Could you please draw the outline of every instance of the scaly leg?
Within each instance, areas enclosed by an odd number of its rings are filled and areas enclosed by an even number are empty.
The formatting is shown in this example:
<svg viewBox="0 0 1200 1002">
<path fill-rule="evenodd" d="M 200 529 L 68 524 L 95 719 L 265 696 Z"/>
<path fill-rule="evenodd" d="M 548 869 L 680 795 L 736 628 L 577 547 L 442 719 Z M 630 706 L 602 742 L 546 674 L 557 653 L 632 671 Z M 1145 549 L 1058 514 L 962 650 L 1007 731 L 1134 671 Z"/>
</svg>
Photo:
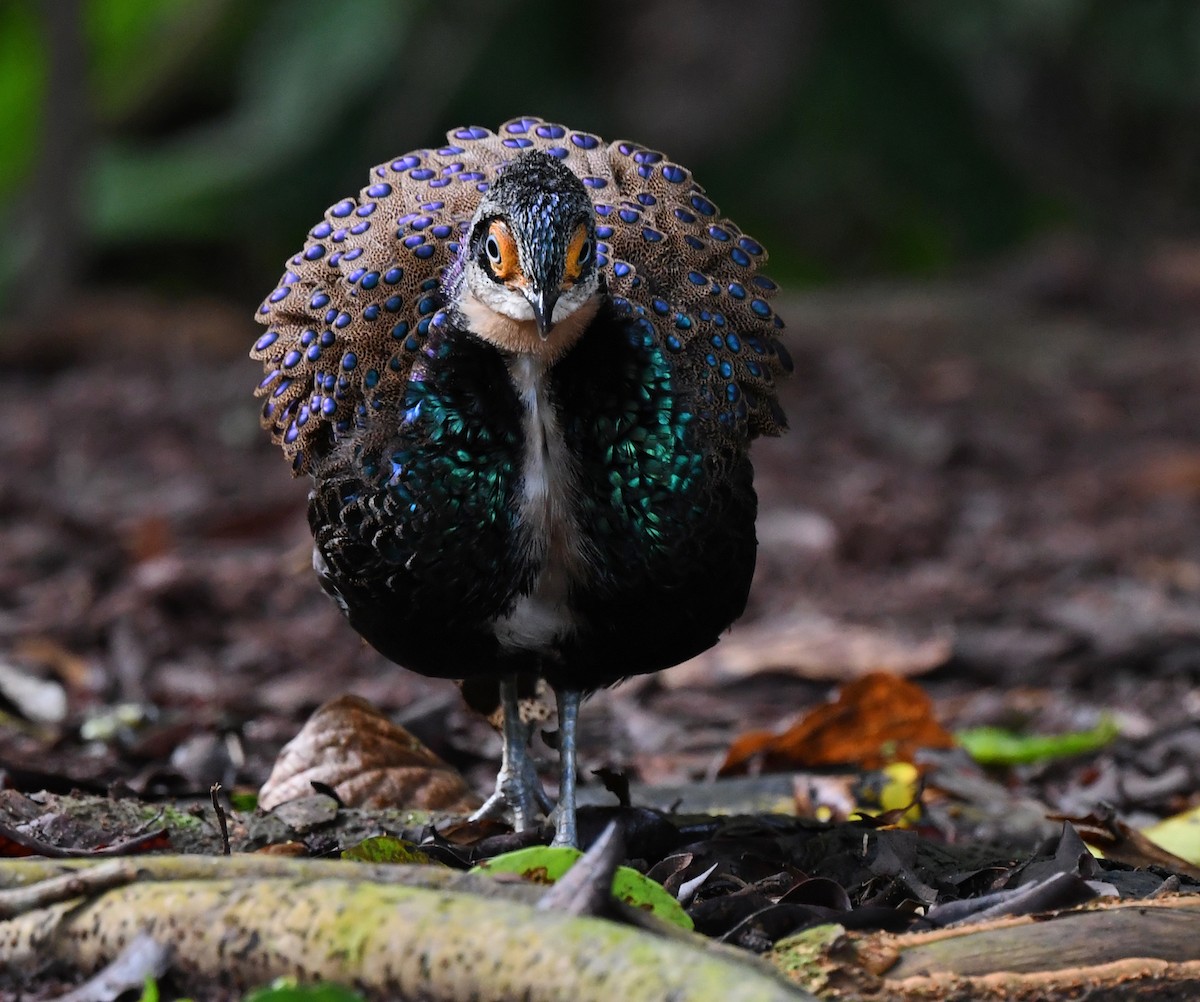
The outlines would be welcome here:
<svg viewBox="0 0 1200 1002">
<path fill-rule="evenodd" d="M 556 831 L 551 845 L 578 847 L 578 835 L 576 819 L 576 742 L 577 724 L 581 695 L 580 691 L 560 690 L 556 692 L 557 699 L 559 726 L 560 783 L 559 801 L 556 810 Z"/>
<path fill-rule="evenodd" d="M 510 817 L 517 832 L 534 827 L 540 814 L 549 812 L 553 803 L 543 790 L 527 747 L 534 726 L 521 720 L 516 677 L 507 677 L 499 683 L 499 687 L 503 716 L 502 737 L 503 741 L 502 762 L 497 778 L 495 791 L 476 812 L 471 815 L 471 820 L 478 820 Z"/>
</svg>

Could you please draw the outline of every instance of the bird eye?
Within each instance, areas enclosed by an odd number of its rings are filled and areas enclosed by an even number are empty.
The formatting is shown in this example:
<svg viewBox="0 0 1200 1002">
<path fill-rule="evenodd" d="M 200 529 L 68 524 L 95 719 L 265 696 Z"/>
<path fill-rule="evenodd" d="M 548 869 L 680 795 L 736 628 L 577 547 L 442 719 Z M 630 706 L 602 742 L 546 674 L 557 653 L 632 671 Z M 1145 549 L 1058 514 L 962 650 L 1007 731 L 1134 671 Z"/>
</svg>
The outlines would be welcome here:
<svg viewBox="0 0 1200 1002">
<path fill-rule="evenodd" d="M 591 260 L 593 256 L 593 240 L 589 237 L 586 225 L 579 225 L 573 234 L 567 249 L 565 260 L 564 277 L 567 282 L 573 283 L 579 280 L 585 267 Z"/>
<path fill-rule="evenodd" d="M 492 220 L 483 243 L 483 253 L 486 257 L 486 264 L 494 281 L 508 283 L 517 280 L 520 276 L 520 270 L 517 247 L 512 235 L 505 223 L 500 220 Z"/>
</svg>

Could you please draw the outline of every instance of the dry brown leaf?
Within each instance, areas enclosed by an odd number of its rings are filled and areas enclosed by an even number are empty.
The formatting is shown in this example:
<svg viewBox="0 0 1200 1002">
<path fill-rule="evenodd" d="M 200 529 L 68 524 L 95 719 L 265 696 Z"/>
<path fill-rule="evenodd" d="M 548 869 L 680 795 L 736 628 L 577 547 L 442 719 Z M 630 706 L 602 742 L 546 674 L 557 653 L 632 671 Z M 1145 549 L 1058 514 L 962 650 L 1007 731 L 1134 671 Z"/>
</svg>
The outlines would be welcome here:
<svg viewBox="0 0 1200 1002">
<path fill-rule="evenodd" d="M 73 692 L 85 691 L 94 685 L 95 667 L 89 660 L 68 649 L 52 637 L 44 636 L 31 636 L 17 641 L 12 654 L 19 660 L 46 667 Z"/>
<path fill-rule="evenodd" d="M 906 676 L 921 674 L 944 664 L 952 654 L 952 639 L 947 632 L 919 640 L 862 625 L 845 623 L 816 612 L 805 613 L 738 627 L 715 648 L 657 676 L 664 687 L 679 688 L 726 683 L 767 671 L 782 672 L 813 680 L 843 681 L 879 671 Z"/>
<path fill-rule="evenodd" d="M 466 813 L 481 803 L 460 775 L 403 728 L 395 724 L 369 702 L 355 695 L 344 695 L 321 706 L 279 754 L 271 774 L 259 793 L 259 806 L 266 810 L 312 794 L 314 781 L 331 787 L 345 806 L 376 809 L 394 807 Z"/>
<path fill-rule="evenodd" d="M 1121 821 L 1111 810 L 1100 809 L 1084 817 L 1050 815 L 1051 820 L 1066 821 L 1073 825 L 1085 842 L 1101 850 L 1107 858 L 1139 868 L 1157 866 L 1200 880 L 1200 867 L 1158 845 L 1145 835 Z"/>
<path fill-rule="evenodd" d="M 149 514 L 138 518 L 125 527 L 122 542 L 127 552 L 135 563 L 142 563 L 166 556 L 176 548 L 170 520 L 161 514 Z"/>
<path fill-rule="evenodd" d="M 816 708 L 782 734 L 763 731 L 748 732 L 733 741 L 720 774 L 745 772 L 752 759 L 766 772 L 808 767 L 853 764 L 866 769 L 880 768 L 890 761 L 912 761 L 917 748 L 952 748 L 955 739 L 934 720 L 931 700 L 916 684 L 890 674 L 876 672 L 843 686 L 836 700 Z"/>
<path fill-rule="evenodd" d="M 295 841 L 287 841 L 280 843 L 271 843 L 254 850 L 255 854 L 298 858 L 309 856 L 309 849 L 304 843 Z"/>
<path fill-rule="evenodd" d="M 1200 494 L 1200 449 L 1179 447 L 1175 448 L 1164 448 L 1151 452 L 1134 465 L 1123 477 L 1129 489 L 1142 498 L 1157 498 L 1163 496 L 1179 496 L 1193 498 Z"/>
</svg>

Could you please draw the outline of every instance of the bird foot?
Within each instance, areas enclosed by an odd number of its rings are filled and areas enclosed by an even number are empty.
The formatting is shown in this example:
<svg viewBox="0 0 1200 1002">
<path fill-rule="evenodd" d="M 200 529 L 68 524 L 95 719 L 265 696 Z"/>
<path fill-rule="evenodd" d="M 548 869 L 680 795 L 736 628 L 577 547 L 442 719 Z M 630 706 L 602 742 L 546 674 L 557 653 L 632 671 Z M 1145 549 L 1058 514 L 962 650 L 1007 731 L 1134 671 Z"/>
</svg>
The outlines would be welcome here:
<svg viewBox="0 0 1200 1002">
<path fill-rule="evenodd" d="M 555 825 L 555 834 L 550 844 L 553 848 L 563 846 L 574 848 L 579 848 L 578 833 L 575 811 L 567 811 L 556 808 L 552 815 Z"/>
<path fill-rule="evenodd" d="M 535 827 L 539 818 L 550 813 L 555 804 L 545 792 L 529 757 L 524 757 L 521 765 L 516 768 L 502 767 L 497 777 L 495 790 L 487 799 L 469 818 L 473 821 L 496 819 L 510 820 L 517 832 Z"/>
</svg>

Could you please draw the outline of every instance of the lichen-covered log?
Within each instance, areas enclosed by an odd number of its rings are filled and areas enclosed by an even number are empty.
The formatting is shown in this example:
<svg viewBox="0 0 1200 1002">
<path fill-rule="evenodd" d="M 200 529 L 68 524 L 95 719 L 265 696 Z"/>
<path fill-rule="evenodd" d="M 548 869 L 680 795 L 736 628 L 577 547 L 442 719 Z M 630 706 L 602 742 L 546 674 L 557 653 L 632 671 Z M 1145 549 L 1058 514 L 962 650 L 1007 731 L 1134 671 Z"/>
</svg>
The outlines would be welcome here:
<svg viewBox="0 0 1200 1002">
<path fill-rule="evenodd" d="M 0 923 L 0 964 L 34 969 L 51 956 L 87 972 L 105 963 L 141 931 L 173 945 L 173 969 L 185 984 L 250 987 L 281 975 L 346 983 L 375 998 L 452 1002 L 469 999 L 588 1000 L 726 1002 L 791 1002 L 812 998 L 749 961 L 743 962 L 685 943 L 595 918 L 570 918 L 523 904 L 455 892 L 342 879 L 262 879 L 146 881 L 111 890 L 84 902 L 64 902 Z"/>
</svg>

